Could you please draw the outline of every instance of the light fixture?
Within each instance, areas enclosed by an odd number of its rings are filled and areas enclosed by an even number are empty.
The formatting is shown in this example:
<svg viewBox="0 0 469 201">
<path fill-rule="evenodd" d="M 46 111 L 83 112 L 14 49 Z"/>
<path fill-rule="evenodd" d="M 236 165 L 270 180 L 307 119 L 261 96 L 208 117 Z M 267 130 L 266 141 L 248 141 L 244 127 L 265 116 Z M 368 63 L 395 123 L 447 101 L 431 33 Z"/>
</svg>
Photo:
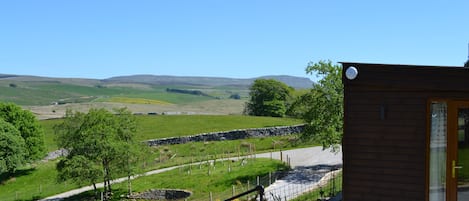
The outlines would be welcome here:
<svg viewBox="0 0 469 201">
<path fill-rule="evenodd" d="M 358 71 L 356 67 L 352 66 L 351 66 L 349 67 L 348 67 L 345 73 L 345 76 L 350 80 L 351 80 L 355 79 L 358 75 Z"/>
</svg>

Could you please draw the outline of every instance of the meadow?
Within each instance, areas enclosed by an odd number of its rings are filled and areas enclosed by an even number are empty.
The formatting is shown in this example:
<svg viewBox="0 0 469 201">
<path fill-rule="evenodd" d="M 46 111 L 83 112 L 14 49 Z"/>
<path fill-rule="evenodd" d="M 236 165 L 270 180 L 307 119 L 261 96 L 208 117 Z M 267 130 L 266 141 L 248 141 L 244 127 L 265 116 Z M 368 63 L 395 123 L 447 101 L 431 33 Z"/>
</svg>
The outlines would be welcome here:
<svg viewBox="0 0 469 201">
<path fill-rule="evenodd" d="M 140 171 L 144 172 L 157 169 L 196 162 L 216 159 L 220 158 L 244 156 L 255 153 L 284 150 L 295 148 L 319 145 L 312 142 L 306 142 L 299 140 L 298 135 L 266 138 L 257 138 L 241 140 L 214 142 L 199 142 L 175 145 L 152 147 L 146 161 L 142 165 Z M 42 162 L 20 169 L 14 177 L 7 180 L 3 180 L 0 189 L 0 195 L 3 195 L 2 200 L 33 200 L 37 198 L 41 198 L 77 188 L 78 185 L 68 182 L 59 183 L 56 179 L 57 172 L 54 167 L 58 161 L 54 161 Z M 137 186 L 142 185 L 141 189 L 146 190 L 150 189 L 154 185 L 149 185 L 144 189 L 145 184 L 139 184 L 139 180 L 132 182 L 132 186 Z M 268 172 L 257 172 L 258 175 L 267 174 Z M 253 171 L 253 169 L 249 169 L 243 172 L 248 172 Z M 211 182 L 218 183 L 217 180 L 212 179 Z M 135 191 L 140 191 L 140 188 L 136 188 Z M 251 148 L 255 146 L 255 150 Z"/>
<path fill-rule="evenodd" d="M 303 122 L 299 119 L 287 118 L 259 117 L 236 115 L 137 115 L 138 129 L 136 135 L 136 139 L 139 141 L 178 136 L 185 136 L 203 133 L 248 128 L 258 128 L 278 126 L 283 126 L 300 124 Z M 54 132 L 53 127 L 61 122 L 61 119 L 53 119 L 49 120 L 44 120 L 40 121 L 45 133 L 45 142 L 48 151 L 53 151 L 58 149 L 58 148 L 54 140 Z"/>
<path fill-rule="evenodd" d="M 304 142 L 299 140 L 298 135 L 266 138 L 257 138 L 231 141 L 209 142 L 198 142 L 176 145 L 152 147 L 146 161 L 142 165 L 141 171 L 146 171 L 211 159 L 241 156 L 261 152 L 275 151 L 315 145 L 313 142 Z M 137 115 L 139 127 L 137 134 L 137 139 L 142 140 L 166 137 L 190 135 L 201 133 L 247 128 L 255 128 L 299 124 L 302 120 L 285 118 L 257 117 L 229 115 Z M 69 182 L 59 183 L 56 180 L 57 173 L 55 167 L 57 160 L 42 162 L 25 167 L 19 170 L 13 178 L 1 178 L 0 193 L 5 200 L 32 200 L 45 197 L 79 187 Z M 59 119 L 39 121 L 45 131 L 47 149 L 51 151 L 57 149 L 54 139 L 53 126 L 63 121 Z M 137 181 L 133 185 L 141 185 Z M 142 188 L 147 185 L 142 185 Z"/>
<path fill-rule="evenodd" d="M 235 87 L 231 86 L 218 86 L 218 87 L 194 85 L 159 85 L 139 83 L 124 83 L 102 82 L 98 80 L 76 79 L 59 79 L 37 78 L 25 78 L 14 80 L 5 79 L 0 81 L 0 90 L 3 94 L 0 94 L 0 101 L 7 102 L 12 102 L 21 105 L 30 106 L 49 105 L 55 102 L 60 104 L 73 103 L 104 102 L 112 102 L 127 103 L 131 98 L 152 100 L 143 104 L 159 104 L 159 102 L 165 102 L 173 104 L 180 104 L 191 103 L 216 99 L 228 99 L 232 93 L 241 94 L 243 98 L 247 96 L 248 91 L 246 86 Z M 213 97 L 177 93 L 170 93 L 165 90 L 168 88 L 172 88 L 190 90 L 199 90 Z M 121 99 L 124 97 L 128 99 Z"/>
<path fill-rule="evenodd" d="M 240 161 L 233 162 L 229 161 L 217 161 L 213 166 L 208 164 L 182 167 L 167 172 L 138 178 L 132 181 L 131 186 L 133 192 L 143 192 L 152 189 L 184 189 L 193 193 L 187 200 L 208 200 L 211 192 L 213 200 L 223 200 L 231 197 L 234 189 L 237 194 L 248 190 L 246 183 L 251 180 L 250 190 L 255 187 L 255 182 L 257 177 L 264 177 L 270 173 L 274 172 L 287 170 L 288 168 L 285 164 L 279 161 L 267 159 L 248 159 L 247 165 L 241 165 Z M 125 195 L 128 191 L 128 185 L 126 181 L 118 184 L 113 185 L 115 195 Z M 67 199 L 65 200 L 69 201 L 82 200 L 86 198 L 92 199 L 94 193 L 90 191 Z M 125 200 L 119 196 L 115 196 L 113 200 Z"/>
</svg>

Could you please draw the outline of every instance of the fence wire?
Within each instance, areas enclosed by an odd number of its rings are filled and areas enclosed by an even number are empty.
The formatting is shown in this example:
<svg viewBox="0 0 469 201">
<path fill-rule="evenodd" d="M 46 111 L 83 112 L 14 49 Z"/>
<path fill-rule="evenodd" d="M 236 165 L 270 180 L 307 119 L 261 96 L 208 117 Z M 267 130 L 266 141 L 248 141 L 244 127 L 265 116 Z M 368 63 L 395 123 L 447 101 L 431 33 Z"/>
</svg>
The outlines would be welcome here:
<svg viewBox="0 0 469 201">
<path fill-rule="evenodd" d="M 309 200 L 326 200 L 341 191 L 342 187 L 341 169 L 334 168 L 332 169 L 318 169 L 317 175 L 313 176 L 318 178 L 316 182 L 311 180 L 292 182 L 288 180 L 289 174 L 282 172 L 271 173 L 271 174 L 261 177 L 232 186 L 232 189 L 222 192 L 210 192 L 205 198 L 195 199 L 188 199 L 186 200 L 201 201 L 221 201 L 252 189 L 256 187 L 256 185 L 261 185 L 265 187 L 264 196 L 265 201 L 284 201 L 297 199 L 298 201 Z M 257 193 L 252 193 L 237 199 L 238 200 L 243 200 L 250 201 L 259 200 Z M 301 197 L 305 195 L 305 199 Z"/>
</svg>

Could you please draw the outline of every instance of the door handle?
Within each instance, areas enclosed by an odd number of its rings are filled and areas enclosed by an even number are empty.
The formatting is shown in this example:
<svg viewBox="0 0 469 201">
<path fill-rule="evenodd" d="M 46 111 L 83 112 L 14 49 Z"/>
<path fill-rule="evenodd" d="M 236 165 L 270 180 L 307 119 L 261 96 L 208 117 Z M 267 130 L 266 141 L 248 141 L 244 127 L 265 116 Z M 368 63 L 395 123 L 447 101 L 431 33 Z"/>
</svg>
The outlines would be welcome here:
<svg viewBox="0 0 469 201">
<path fill-rule="evenodd" d="M 456 176 L 456 169 L 461 169 L 464 167 L 460 166 L 456 166 L 456 162 L 454 159 L 452 162 L 452 178 L 455 178 Z"/>
</svg>

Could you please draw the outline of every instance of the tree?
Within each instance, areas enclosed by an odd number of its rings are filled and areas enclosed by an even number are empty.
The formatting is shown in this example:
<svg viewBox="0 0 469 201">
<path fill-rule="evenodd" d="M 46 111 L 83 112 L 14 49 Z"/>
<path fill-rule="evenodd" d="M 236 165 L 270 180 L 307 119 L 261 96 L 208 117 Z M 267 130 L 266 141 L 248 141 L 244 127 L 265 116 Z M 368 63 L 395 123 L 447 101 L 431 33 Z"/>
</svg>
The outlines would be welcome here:
<svg viewBox="0 0 469 201">
<path fill-rule="evenodd" d="M 114 114 L 104 109 L 92 109 L 86 114 L 78 112 L 74 113 L 68 109 L 66 116 L 63 122 L 55 127 L 56 136 L 59 147 L 63 147 L 69 151 L 69 155 L 58 163 L 57 168 L 59 175 L 59 180 L 71 179 L 78 183 L 86 181 L 95 186 L 99 178 L 103 178 L 105 195 L 106 199 L 109 199 L 112 191 L 111 185 L 111 181 L 116 175 L 125 173 L 129 175 L 134 174 L 133 170 L 134 164 L 138 155 L 138 149 L 133 147 L 144 146 L 135 142 L 134 135 L 136 131 L 136 119 L 128 110 L 124 109 L 116 110 Z M 97 195 L 97 190 L 95 187 L 95 192 Z"/>
<path fill-rule="evenodd" d="M 342 74 L 342 70 L 341 66 L 332 64 L 331 61 L 320 61 L 317 63 L 310 62 L 306 69 L 306 73 L 316 75 L 319 79 L 318 83 L 314 85 L 310 92 L 302 97 L 299 104 L 305 109 L 300 113 L 307 124 L 303 136 L 305 138 L 313 139 L 321 143 L 324 148 L 331 147 L 336 148 L 341 143 L 343 130 L 343 85 L 341 80 Z"/>
<path fill-rule="evenodd" d="M 0 119 L 0 174 L 7 173 L 9 174 L 14 173 L 17 168 L 26 163 L 26 158 L 27 152 L 25 143 L 20 133 L 14 126 L 9 123 L 4 121 L 5 120 Z"/>
<path fill-rule="evenodd" d="M 26 162 L 32 162 L 41 159 L 45 156 L 46 152 L 44 140 L 44 134 L 42 128 L 33 114 L 29 111 L 24 110 L 20 107 L 14 104 L 10 103 L 0 103 L 0 118 L 14 126 L 18 130 L 26 145 L 27 152 L 26 155 Z"/>
<path fill-rule="evenodd" d="M 250 101 L 246 104 L 245 112 L 250 115 L 259 116 L 266 116 L 281 117 L 285 115 L 286 110 L 291 91 L 293 90 L 292 88 L 283 83 L 273 79 L 256 79 L 250 89 Z"/>
</svg>

